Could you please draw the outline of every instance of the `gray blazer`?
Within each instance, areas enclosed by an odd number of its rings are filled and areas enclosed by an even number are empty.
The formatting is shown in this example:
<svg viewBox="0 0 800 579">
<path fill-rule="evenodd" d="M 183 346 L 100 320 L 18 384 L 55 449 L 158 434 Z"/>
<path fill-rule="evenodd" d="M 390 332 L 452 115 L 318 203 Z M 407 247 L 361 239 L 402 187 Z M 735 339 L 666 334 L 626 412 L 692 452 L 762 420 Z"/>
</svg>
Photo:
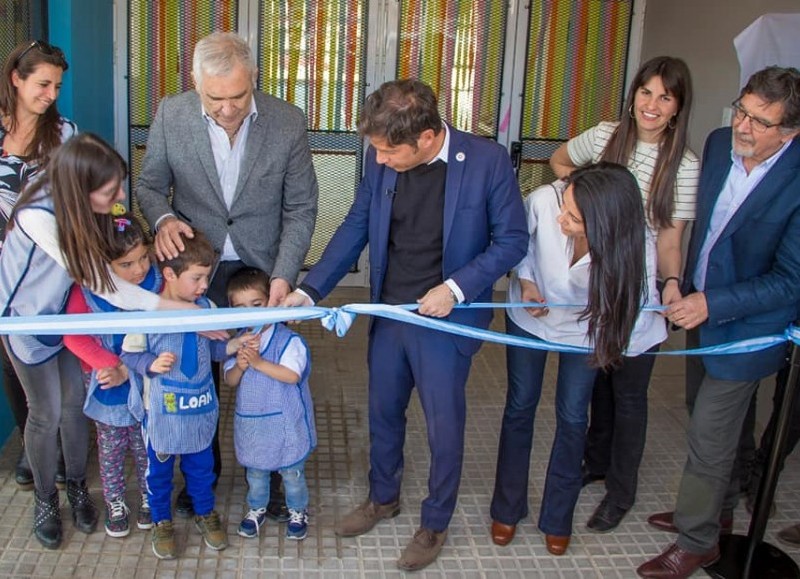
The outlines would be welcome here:
<svg viewBox="0 0 800 579">
<path fill-rule="evenodd" d="M 145 156 L 135 192 L 144 216 L 152 227 L 164 214 L 171 213 L 204 233 L 218 251 L 222 250 L 226 234 L 230 234 L 233 245 L 244 264 L 262 269 L 273 277 L 283 278 L 293 285 L 309 248 L 317 213 L 318 187 L 308 143 L 305 117 L 300 109 L 277 98 L 254 91 L 257 117 L 250 127 L 238 182 L 230 211 L 224 201 L 199 96 L 194 90 L 163 98 L 150 129 Z"/>
</svg>

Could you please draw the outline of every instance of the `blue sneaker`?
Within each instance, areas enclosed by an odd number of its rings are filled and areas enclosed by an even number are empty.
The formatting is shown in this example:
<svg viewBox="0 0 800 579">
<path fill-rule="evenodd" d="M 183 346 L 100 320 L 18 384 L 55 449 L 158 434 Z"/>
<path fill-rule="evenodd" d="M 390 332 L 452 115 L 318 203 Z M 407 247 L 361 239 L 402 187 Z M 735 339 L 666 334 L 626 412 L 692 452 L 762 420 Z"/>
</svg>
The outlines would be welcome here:
<svg viewBox="0 0 800 579">
<path fill-rule="evenodd" d="M 259 536 L 259 530 L 266 520 L 266 508 L 260 508 L 258 509 L 250 509 L 240 524 L 237 531 L 238 535 L 248 538 L 255 538 Z"/>
<path fill-rule="evenodd" d="M 306 510 L 296 511 L 298 510 L 289 509 L 289 519 L 286 532 L 286 538 L 293 540 L 303 540 L 307 535 L 307 530 L 308 516 Z"/>
</svg>

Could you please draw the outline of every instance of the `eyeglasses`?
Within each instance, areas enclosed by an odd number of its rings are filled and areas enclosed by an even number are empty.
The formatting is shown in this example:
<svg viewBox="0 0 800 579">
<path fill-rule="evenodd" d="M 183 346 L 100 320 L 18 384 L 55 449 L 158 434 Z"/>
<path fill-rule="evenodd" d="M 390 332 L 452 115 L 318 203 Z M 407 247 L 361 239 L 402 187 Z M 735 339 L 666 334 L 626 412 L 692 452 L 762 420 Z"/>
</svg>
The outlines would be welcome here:
<svg viewBox="0 0 800 579">
<path fill-rule="evenodd" d="M 66 65 L 66 60 L 63 52 L 60 48 L 53 46 L 46 42 L 41 40 L 34 40 L 20 53 L 15 62 L 15 68 L 32 49 L 36 48 L 41 53 L 48 56 L 53 56 L 61 61 Z"/>
<path fill-rule="evenodd" d="M 739 98 L 731 104 L 734 110 L 734 118 L 737 123 L 743 122 L 745 118 L 749 119 L 752 129 L 756 132 L 761 133 L 765 133 L 768 129 L 782 125 L 779 123 L 771 123 L 750 114 L 741 106 Z"/>
</svg>

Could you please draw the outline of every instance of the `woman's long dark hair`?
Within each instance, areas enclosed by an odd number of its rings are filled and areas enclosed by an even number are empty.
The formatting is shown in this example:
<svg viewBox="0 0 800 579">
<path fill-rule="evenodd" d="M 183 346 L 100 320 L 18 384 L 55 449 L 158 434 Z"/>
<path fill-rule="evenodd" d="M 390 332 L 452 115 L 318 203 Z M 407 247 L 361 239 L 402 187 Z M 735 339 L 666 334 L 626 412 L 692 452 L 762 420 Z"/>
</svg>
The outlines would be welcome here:
<svg viewBox="0 0 800 579">
<path fill-rule="evenodd" d="M 627 166 L 636 146 L 637 138 L 637 124 L 631 113 L 637 91 L 655 76 L 659 76 L 667 92 L 678 100 L 678 111 L 661 135 L 659 153 L 656 162 L 647 201 L 647 214 L 651 222 L 656 228 L 671 227 L 671 221 L 674 208 L 674 197 L 677 174 L 688 140 L 688 124 L 692 101 L 692 84 L 689 69 L 682 59 L 665 56 L 660 56 L 647 61 L 638 71 L 630 86 L 619 125 L 609 141 L 601 159 Z"/>
<path fill-rule="evenodd" d="M 80 133 L 67 141 L 55 151 L 47 165 L 43 176 L 24 189 L 12 213 L 8 228 L 12 229 L 16 212 L 47 194 L 52 196 L 60 248 L 65 258 L 68 272 L 75 281 L 95 291 L 115 291 L 108 267 L 112 253 L 109 241 L 112 237 L 115 226 L 112 215 L 98 214 L 92 210 L 89 194 L 113 181 L 121 184 L 127 173 L 126 163 L 113 148 L 99 137 L 90 133 Z"/>
<path fill-rule="evenodd" d="M 594 351 L 591 357 L 592 364 L 601 368 L 618 366 L 629 342 L 645 293 L 646 286 L 645 229 L 646 225 L 639 186 L 631 173 L 622 165 L 606 162 L 601 162 L 574 171 L 569 177 L 575 203 L 582 215 L 591 260 L 588 303 L 581 313 L 580 320 L 588 320 L 588 332 Z"/>
<path fill-rule="evenodd" d="M 17 125 L 16 111 L 18 102 L 16 89 L 12 81 L 12 75 L 15 70 L 21 79 L 27 79 L 40 64 L 48 64 L 61 68 L 65 73 L 69 67 L 62 51 L 58 48 L 41 41 L 27 41 L 16 46 L 8 56 L 3 66 L 3 73 L 0 79 L 0 113 L 7 117 L 8 131 L 13 131 Z M 24 155 L 32 157 L 40 164 L 45 164 L 50 155 L 61 143 L 61 131 L 60 114 L 54 101 L 38 119 L 34 137 Z"/>
</svg>

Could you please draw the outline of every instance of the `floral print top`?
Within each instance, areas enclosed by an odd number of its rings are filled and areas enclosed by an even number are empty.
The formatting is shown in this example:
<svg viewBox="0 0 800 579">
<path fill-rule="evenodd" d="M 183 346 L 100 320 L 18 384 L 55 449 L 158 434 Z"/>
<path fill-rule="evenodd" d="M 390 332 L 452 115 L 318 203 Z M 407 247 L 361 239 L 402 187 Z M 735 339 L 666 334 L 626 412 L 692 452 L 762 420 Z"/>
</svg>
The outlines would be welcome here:
<svg viewBox="0 0 800 579">
<path fill-rule="evenodd" d="M 5 229 L 8 218 L 24 185 L 35 177 L 41 168 L 37 162 L 29 157 L 22 157 L 10 154 L 2 147 L 6 134 L 5 128 L 0 123 L 0 249 L 5 235 Z M 64 142 L 77 133 L 77 125 L 65 117 L 60 117 L 61 135 L 61 142 Z"/>
</svg>

